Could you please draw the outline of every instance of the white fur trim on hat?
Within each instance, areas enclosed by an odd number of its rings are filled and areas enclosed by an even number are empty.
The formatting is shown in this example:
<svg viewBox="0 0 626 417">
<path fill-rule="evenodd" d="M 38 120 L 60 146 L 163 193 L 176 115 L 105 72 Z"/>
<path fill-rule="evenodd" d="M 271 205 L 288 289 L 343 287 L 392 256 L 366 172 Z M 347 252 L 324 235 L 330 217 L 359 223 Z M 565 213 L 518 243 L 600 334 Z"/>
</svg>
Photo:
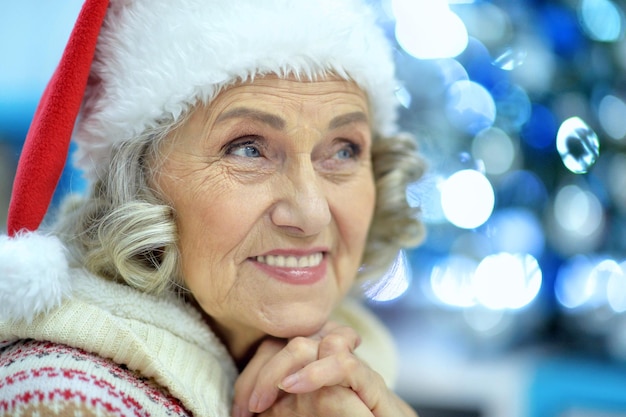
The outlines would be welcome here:
<svg viewBox="0 0 626 417">
<path fill-rule="evenodd" d="M 64 246 L 57 237 L 45 235 L 38 232 L 20 233 L 14 237 L 0 235 L 0 320 L 7 321 L 25 320 L 29 323 L 37 314 L 46 312 L 60 304 L 63 299 L 71 293 L 67 259 Z"/>
<path fill-rule="evenodd" d="M 74 163 L 93 180 L 107 163 L 113 145 L 133 137 L 162 122 L 177 120 L 184 111 L 199 101 L 210 102 L 224 86 L 264 74 L 294 75 L 311 80 L 330 71 L 344 78 L 353 80 L 367 93 L 372 110 L 374 127 L 382 134 L 392 134 L 396 128 L 396 110 L 394 64 L 390 46 L 371 9 L 360 0 L 111 0 L 100 35 L 80 118 L 77 125 L 75 139 L 79 146 Z"/>
</svg>

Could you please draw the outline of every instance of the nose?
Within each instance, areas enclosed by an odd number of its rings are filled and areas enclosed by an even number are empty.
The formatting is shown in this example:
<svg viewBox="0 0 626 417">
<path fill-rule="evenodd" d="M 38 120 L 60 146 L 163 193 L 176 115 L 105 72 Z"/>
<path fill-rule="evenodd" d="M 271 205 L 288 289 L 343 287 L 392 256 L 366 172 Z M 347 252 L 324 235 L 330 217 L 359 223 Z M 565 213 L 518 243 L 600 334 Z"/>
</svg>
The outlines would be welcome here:
<svg viewBox="0 0 626 417">
<path fill-rule="evenodd" d="M 309 155 L 305 153 L 297 155 L 279 175 L 280 177 L 275 183 L 275 189 L 276 201 L 271 210 L 270 217 L 273 224 L 291 234 L 306 236 L 312 236 L 322 231 L 331 221 L 330 209 L 321 178 L 316 172 Z"/>
</svg>

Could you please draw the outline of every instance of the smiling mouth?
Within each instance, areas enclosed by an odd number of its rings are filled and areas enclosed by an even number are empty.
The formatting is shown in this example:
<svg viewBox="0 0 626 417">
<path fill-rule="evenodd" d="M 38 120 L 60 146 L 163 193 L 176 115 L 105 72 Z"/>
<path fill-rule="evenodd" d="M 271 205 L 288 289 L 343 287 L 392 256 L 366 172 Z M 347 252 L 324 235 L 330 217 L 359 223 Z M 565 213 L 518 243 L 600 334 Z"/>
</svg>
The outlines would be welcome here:
<svg viewBox="0 0 626 417">
<path fill-rule="evenodd" d="M 321 251 L 313 254 L 305 256 L 292 256 L 272 255 L 258 256 L 254 259 L 258 262 L 270 266 L 290 268 L 310 268 L 319 266 L 323 262 L 324 255 Z"/>
</svg>

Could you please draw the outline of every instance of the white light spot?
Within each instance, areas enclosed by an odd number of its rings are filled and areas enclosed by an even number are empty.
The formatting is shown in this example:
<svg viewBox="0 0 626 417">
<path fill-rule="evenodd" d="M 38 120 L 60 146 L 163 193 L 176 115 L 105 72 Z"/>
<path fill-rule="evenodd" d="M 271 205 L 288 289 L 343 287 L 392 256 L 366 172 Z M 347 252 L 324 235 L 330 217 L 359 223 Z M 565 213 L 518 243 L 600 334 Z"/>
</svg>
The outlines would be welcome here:
<svg viewBox="0 0 626 417">
<path fill-rule="evenodd" d="M 539 292 L 542 282 L 542 272 L 536 259 L 530 255 L 500 253 L 495 255 L 491 255 L 483 259 L 477 267 L 474 279 L 474 286 L 477 299 L 483 305 L 488 308 L 497 310 L 502 309 L 519 309 L 533 301 Z"/>
<path fill-rule="evenodd" d="M 463 131 L 472 134 L 476 134 L 481 131 L 492 126 L 496 117 L 496 105 L 492 96 L 483 86 L 472 81 L 462 80 L 452 83 L 447 92 L 446 115 L 452 124 Z"/>
<path fill-rule="evenodd" d="M 572 232 L 581 237 L 592 235 L 600 228 L 603 222 L 603 212 L 602 205 L 594 194 L 575 185 L 568 185 L 558 190 L 554 203 L 554 216 L 558 224 L 566 231 Z"/>
<path fill-rule="evenodd" d="M 488 174 L 498 175 L 507 172 L 512 166 L 516 156 L 516 148 L 511 138 L 503 130 L 496 128 L 490 128 L 482 131 L 477 134 L 472 143 L 472 153 L 475 158 L 484 162 L 485 169 Z"/>
<path fill-rule="evenodd" d="M 478 227 L 487 221 L 491 215 L 494 207 L 495 200 L 494 191 L 488 179 L 482 174 L 474 170 L 463 170 L 457 172 L 451 176 L 442 184 L 441 191 L 441 205 L 445 216 L 451 223 L 458 227 L 466 229 L 472 229 Z"/>
<path fill-rule="evenodd" d="M 409 54 L 420 59 L 431 59 L 455 57 L 465 50 L 468 42 L 468 35 L 467 30 L 462 20 L 450 10 L 446 0 L 393 0 L 392 5 L 396 21 L 395 36 L 401 47 Z"/>
<path fill-rule="evenodd" d="M 455 307 L 469 307 L 476 304 L 474 297 L 472 285 L 473 278 L 477 263 L 469 258 L 460 256 L 451 256 L 436 264 L 431 272 L 430 285 L 433 293 L 437 299 L 445 305 Z"/>
</svg>

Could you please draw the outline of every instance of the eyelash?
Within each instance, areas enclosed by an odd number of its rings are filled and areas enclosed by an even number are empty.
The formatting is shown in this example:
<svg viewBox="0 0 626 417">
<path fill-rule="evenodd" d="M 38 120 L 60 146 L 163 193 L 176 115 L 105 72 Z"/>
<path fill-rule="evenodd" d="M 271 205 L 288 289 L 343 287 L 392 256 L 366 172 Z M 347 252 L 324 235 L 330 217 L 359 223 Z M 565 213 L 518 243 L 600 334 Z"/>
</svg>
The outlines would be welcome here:
<svg viewBox="0 0 626 417">
<path fill-rule="evenodd" d="M 236 139 L 225 146 L 224 154 L 231 155 L 236 151 L 243 148 L 248 147 L 254 148 L 258 152 L 259 156 L 263 156 L 262 147 L 258 144 L 262 140 L 255 136 L 245 136 Z M 342 138 L 338 143 L 342 146 L 332 155 L 337 156 L 338 153 L 346 150 L 350 153 L 349 157 L 344 159 L 356 160 L 362 155 L 362 147 L 358 144 Z"/>
<path fill-rule="evenodd" d="M 261 146 L 259 146 L 259 138 L 254 136 L 243 136 L 245 137 L 240 137 L 229 143 L 225 147 L 224 154 L 228 155 L 232 155 L 235 151 L 248 146 L 255 148 L 259 154 L 262 154 L 261 150 Z"/>
<path fill-rule="evenodd" d="M 350 159 L 358 159 L 362 152 L 362 150 L 361 146 L 355 143 L 346 140 L 342 142 L 345 145 L 341 147 L 337 152 L 338 153 L 344 150 L 348 149 L 350 152 Z"/>
</svg>

